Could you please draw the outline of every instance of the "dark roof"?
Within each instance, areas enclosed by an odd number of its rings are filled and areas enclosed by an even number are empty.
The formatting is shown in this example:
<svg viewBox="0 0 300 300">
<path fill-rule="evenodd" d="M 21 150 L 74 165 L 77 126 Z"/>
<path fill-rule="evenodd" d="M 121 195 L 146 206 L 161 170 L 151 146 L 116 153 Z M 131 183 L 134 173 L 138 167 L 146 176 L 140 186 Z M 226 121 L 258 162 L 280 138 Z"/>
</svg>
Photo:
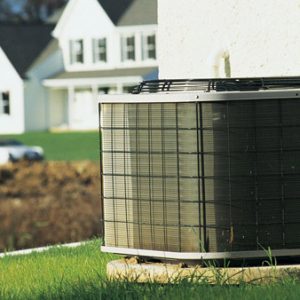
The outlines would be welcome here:
<svg viewBox="0 0 300 300">
<path fill-rule="evenodd" d="M 135 0 L 98 0 L 98 1 L 106 12 L 108 16 L 109 16 L 113 23 L 117 25 L 119 23 L 118 22 L 126 10 L 128 9 L 132 2 L 137 1 Z"/>
<path fill-rule="evenodd" d="M 157 76 L 157 68 L 155 67 L 145 67 L 141 68 L 127 68 L 119 69 L 90 71 L 68 72 L 63 72 L 58 74 L 48 79 L 77 79 L 92 78 L 117 77 L 136 76 L 140 76 L 144 78 L 150 74 L 155 74 L 152 76 Z"/>
<path fill-rule="evenodd" d="M 134 25 L 157 24 L 157 0 L 97 0 L 115 25 L 123 26 Z M 54 24 L 58 22 L 63 13 L 65 6 L 63 6 L 55 11 L 52 15 L 48 18 L 47 23 Z"/>
<path fill-rule="evenodd" d="M 121 17 L 118 22 L 118 25 L 121 26 L 140 25 L 157 24 L 157 0 L 134 0 L 127 10 L 124 13 Z"/>
<path fill-rule="evenodd" d="M 45 48 L 52 38 L 51 33 L 54 28 L 54 25 L 34 24 L 0 24 L 0 46 L 3 50 L 21 77 L 25 77 L 25 73 L 33 62 L 41 52 Z"/>
<path fill-rule="evenodd" d="M 157 24 L 157 0 L 97 0 L 105 10 L 107 14 L 115 25 L 124 26 L 134 25 Z"/>
<path fill-rule="evenodd" d="M 40 53 L 37 57 L 33 62 L 30 67 L 31 68 L 32 68 L 42 62 L 52 54 L 56 51 L 59 50 L 59 44 L 57 39 L 53 38 L 48 44 Z"/>
</svg>

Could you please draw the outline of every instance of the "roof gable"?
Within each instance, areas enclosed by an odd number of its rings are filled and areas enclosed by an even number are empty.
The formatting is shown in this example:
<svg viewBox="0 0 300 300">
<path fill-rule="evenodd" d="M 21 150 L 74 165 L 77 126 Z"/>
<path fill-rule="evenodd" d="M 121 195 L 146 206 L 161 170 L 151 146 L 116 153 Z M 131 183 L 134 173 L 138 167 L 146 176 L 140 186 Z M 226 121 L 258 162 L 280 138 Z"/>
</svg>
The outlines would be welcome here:
<svg viewBox="0 0 300 300">
<path fill-rule="evenodd" d="M 98 0 L 70 0 L 67 5 L 53 32 L 53 36 L 59 39 L 68 36 L 68 37 L 73 36 L 75 37 L 80 36 L 93 35 L 93 33 L 99 33 L 99 30 L 104 31 L 112 30 L 114 27 L 114 25 L 104 9 L 100 4 L 99 6 Z"/>
<path fill-rule="evenodd" d="M 53 25 L 33 24 L 0 24 L 0 46 L 3 50 L 10 61 L 17 71 L 21 77 L 25 77 L 25 73 L 36 58 L 47 45 L 52 38 L 51 33 L 53 29 Z"/>
</svg>

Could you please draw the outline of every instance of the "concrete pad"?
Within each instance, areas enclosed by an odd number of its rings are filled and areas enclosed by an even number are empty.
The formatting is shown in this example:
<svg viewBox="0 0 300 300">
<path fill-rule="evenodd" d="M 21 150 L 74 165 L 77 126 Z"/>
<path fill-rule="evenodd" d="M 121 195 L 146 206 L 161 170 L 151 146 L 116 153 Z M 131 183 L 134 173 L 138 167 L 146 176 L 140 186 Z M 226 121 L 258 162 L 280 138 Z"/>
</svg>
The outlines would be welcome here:
<svg viewBox="0 0 300 300">
<path fill-rule="evenodd" d="M 153 263 L 138 263 L 138 259 L 123 259 L 109 262 L 107 266 L 107 275 L 110 280 L 116 280 L 143 283 L 152 282 L 165 284 L 166 283 L 177 283 L 183 280 L 213 284 L 231 284 L 250 283 L 255 284 L 268 283 L 278 281 L 288 277 L 300 277 L 300 265 L 286 265 L 274 266 L 252 267 L 239 268 L 233 267 L 224 268 L 208 267 L 195 266 L 193 267 L 185 267 L 181 264 Z"/>
</svg>

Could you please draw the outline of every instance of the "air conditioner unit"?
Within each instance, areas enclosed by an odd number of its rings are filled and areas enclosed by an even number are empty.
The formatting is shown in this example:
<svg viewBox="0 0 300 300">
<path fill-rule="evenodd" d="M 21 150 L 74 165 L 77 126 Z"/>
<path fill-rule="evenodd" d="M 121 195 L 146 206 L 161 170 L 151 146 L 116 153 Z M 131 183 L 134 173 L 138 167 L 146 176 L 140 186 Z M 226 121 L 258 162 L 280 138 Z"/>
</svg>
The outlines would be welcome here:
<svg viewBox="0 0 300 300">
<path fill-rule="evenodd" d="M 103 251 L 128 255 L 186 260 L 236 258 L 255 258 L 267 256 L 265 251 L 269 246 L 274 256 L 300 256 L 300 78 L 246 78 L 234 79 L 164 80 L 144 82 L 134 90 L 133 94 L 102 96 L 100 103 L 100 128 L 102 141 L 101 166 L 104 242 Z"/>
</svg>

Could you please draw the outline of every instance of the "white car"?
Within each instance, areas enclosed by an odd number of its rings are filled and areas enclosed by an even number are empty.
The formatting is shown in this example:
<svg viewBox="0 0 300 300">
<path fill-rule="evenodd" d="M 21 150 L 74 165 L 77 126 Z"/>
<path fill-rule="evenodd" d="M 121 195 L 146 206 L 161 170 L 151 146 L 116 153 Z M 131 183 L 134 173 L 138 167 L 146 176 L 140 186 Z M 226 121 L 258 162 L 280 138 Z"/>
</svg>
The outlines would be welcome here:
<svg viewBox="0 0 300 300">
<path fill-rule="evenodd" d="M 0 162 L 4 163 L 4 160 L 13 161 L 13 162 L 21 160 L 26 160 L 35 161 L 42 160 L 44 157 L 44 152 L 42 148 L 38 146 L 27 146 L 18 141 L 14 140 L 0 140 Z"/>
</svg>

